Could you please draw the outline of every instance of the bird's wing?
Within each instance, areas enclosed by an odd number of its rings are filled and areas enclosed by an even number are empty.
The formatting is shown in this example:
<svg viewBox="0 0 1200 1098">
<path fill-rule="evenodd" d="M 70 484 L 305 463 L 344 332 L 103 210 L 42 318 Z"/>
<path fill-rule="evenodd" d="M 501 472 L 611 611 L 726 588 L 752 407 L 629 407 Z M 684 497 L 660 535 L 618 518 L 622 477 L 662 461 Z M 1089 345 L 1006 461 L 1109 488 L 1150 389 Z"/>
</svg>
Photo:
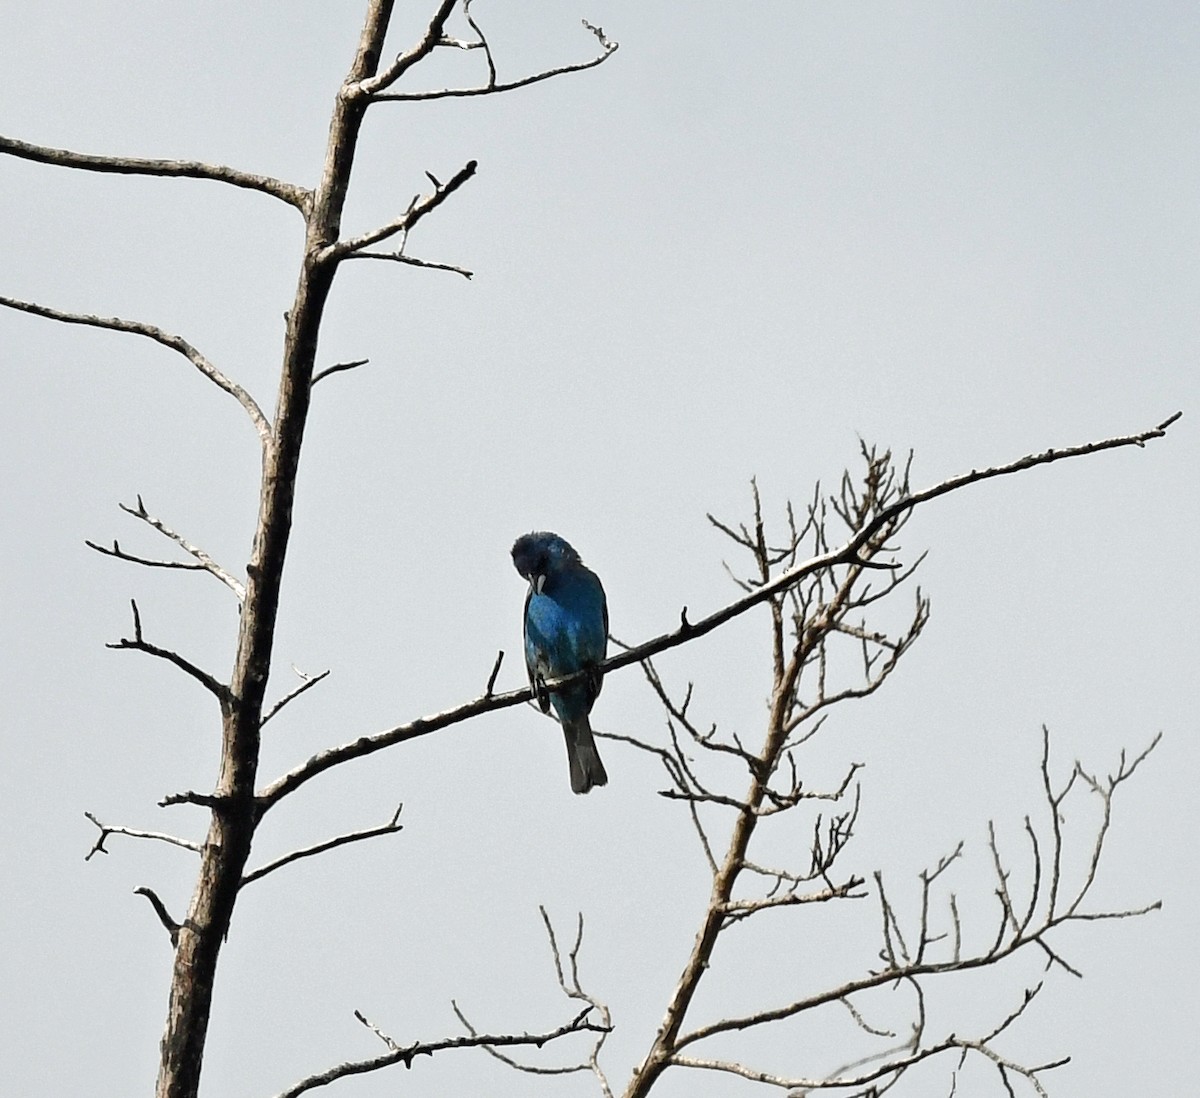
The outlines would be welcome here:
<svg viewBox="0 0 1200 1098">
<path fill-rule="evenodd" d="M 535 699 L 543 713 L 548 712 L 550 707 L 549 695 L 545 687 L 543 672 L 537 667 L 538 655 L 536 647 L 529 636 L 530 604 L 534 594 L 532 584 L 528 589 L 524 605 L 523 626 L 523 644 L 527 674 Z"/>
<path fill-rule="evenodd" d="M 534 685 L 535 671 L 529 637 L 529 612 L 530 604 L 533 594 L 533 588 L 529 585 L 524 603 L 522 624 L 523 628 L 523 644 L 527 674 L 531 685 Z"/>
<path fill-rule="evenodd" d="M 602 622 L 602 632 L 600 638 L 600 660 L 603 661 L 607 651 L 607 644 L 609 629 L 609 619 L 606 596 L 601 582 L 598 576 L 588 570 L 599 593 Z M 589 698 L 589 705 L 595 702 L 602 688 L 603 680 L 603 674 L 597 669 L 593 668 L 592 673 L 587 676 L 587 683 Z"/>
</svg>

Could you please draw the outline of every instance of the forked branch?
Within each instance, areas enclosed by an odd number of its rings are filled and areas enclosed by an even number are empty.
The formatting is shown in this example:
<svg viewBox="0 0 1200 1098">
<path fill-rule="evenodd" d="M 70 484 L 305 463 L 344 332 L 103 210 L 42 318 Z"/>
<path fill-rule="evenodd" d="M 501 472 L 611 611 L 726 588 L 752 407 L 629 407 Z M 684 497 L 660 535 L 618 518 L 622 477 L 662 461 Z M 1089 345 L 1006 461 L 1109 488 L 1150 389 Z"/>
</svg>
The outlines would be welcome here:
<svg viewBox="0 0 1200 1098">
<path fill-rule="evenodd" d="M 89 860 L 97 853 L 108 854 L 105 843 L 109 835 L 113 834 L 136 838 L 159 841 L 199 853 L 203 844 L 165 833 L 136 829 L 118 825 L 108 825 L 101 823 L 95 815 L 89 811 L 85 811 L 84 816 L 97 827 L 100 833 L 91 849 L 85 857 L 85 861 Z"/>
<path fill-rule="evenodd" d="M 836 495 L 813 503 L 804 529 L 818 555 L 801 565 L 796 520 L 789 508 L 789 535 L 778 548 L 767 539 L 756 486 L 752 524 L 714 523 L 751 555 L 753 563 L 739 583 L 750 599 L 768 591 L 774 676 L 765 729 L 758 745 L 697 722 L 691 683 L 681 701 L 674 699 L 649 660 L 642 660 L 645 673 L 667 714 L 667 746 L 618 737 L 660 757 L 676 788 L 665 792 L 690 806 L 714 878 L 692 949 L 649 1050 L 625 1091 L 625 1098 L 646 1098 L 666 1070 L 677 1067 L 717 1071 L 801 1093 L 832 1088 L 871 1097 L 891 1087 L 914 1065 L 946 1052 L 982 1057 L 1005 1079 L 1022 1077 L 1040 1094 L 1039 1074 L 1063 1061 L 1030 1067 L 1003 1056 L 991 1042 L 1022 1015 L 1042 985 L 1029 991 L 1020 1006 L 984 1035 L 926 1038 L 925 984 L 1004 963 L 1017 952 L 1042 951 L 1050 965 L 1078 974 L 1050 943 L 1057 929 L 1071 921 L 1124 918 L 1156 909 L 1157 903 L 1126 910 L 1086 911 L 1084 902 L 1096 879 L 1115 790 L 1137 770 L 1155 744 L 1131 760 L 1123 755 L 1115 773 L 1101 779 L 1076 764 L 1067 783 L 1058 786 L 1050 779 L 1048 738 L 1042 754 L 1042 784 L 1054 824 L 1048 845 L 1027 817 L 1023 827 L 1033 862 L 1032 885 L 1026 897 L 1018 894 L 993 824 L 987 830 L 999 912 L 998 927 L 981 946 L 966 950 L 955 894 L 947 896 L 948 921 L 935 917 L 947 874 L 962 856 L 962 844 L 921 875 L 917 926 L 907 925 L 889 896 L 881 872 L 873 874 L 880 913 L 879 964 L 855 979 L 787 1003 L 696 1025 L 688 1019 L 699 986 L 707 975 L 717 942 L 732 924 L 754 919 L 759 913 L 866 895 L 857 876 L 835 883 L 834 864 L 853 835 L 859 801 L 813 822 L 810 869 L 766 869 L 751 859 L 759 824 L 830 796 L 834 802 L 848 794 L 857 763 L 831 795 L 816 793 L 803 782 L 795 754 L 821 728 L 830 706 L 878 690 L 928 621 L 929 604 L 918 590 L 913 620 L 899 635 L 890 636 L 856 616 L 913 576 L 914 567 L 887 569 L 877 590 L 879 570 L 911 511 L 912 501 L 943 494 L 940 485 L 915 497 L 909 494 L 907 468 L 898 471 L 888 455 L 863 447 L 866 472 L 861 484 L 846 474 Z M 731 1036 L 819 1011 L 834 1003 L 848 1008 L 866 1035 L 894 1042 L 821 1079 L 766 1072 L 741 1059 L 705 1057 L 692 1050 L 713 1038 Z M 1104 810 L 1081 883 L 1070 890 L 1063 884 L 1063 804 L 1072 787 L 1098 797 Z M 894 1032 L 870 1026 L 852 999 L 896 985 L 912 988 L 916 997 L 910 1037 L 897 1047 Z M 744 792 L 707 777 L 702 766 L 706 755 L 743 762 L 748 782 Z M 730 822 L 724 856 L 715 858 L 711 833 L 698 825 L 697 805 Z M 841 550 L 829 551 L 828 521 L 843 522 L 850 537 Z M 1004 467 L 1012 471 L 1049 459 L 1039 455 Z M 996 472 L 989 470 L 945 483 L 960 486 Z M 760 886 L 747 893 L 737 882 L 745 873 Z M 1093 452 L 1096 445 L 1057 453 Z"/>
<path fill-rule="evenodd" d="M 365 1074 L 401 1063 L 411 1068 L 416 1058 L 456 1049 L 488 1047 L 498 1048 L 525 1047 L 540 1047 L 573 1033 L 597 1031 L 597 1026 L 588 1020 L 589 1008 L 570 1021 L 552 1030 L 534 1034 L 473 1034 L 425 1042 L 417 1041 L 403 1047 L 392 1038 L 386 1036 L 358 1013 L 359 1021 L 376 1032 L 388 1047 L 388 1052 L 372 1058 L 345 1062 L 305 1078 L 278 1094 L 276 1098 L 296 1098 L 303 1093 L 353 1075 Z"/>
<path fill-rule="evenodd" d="M 463 5 L 470 25 L 478 37 L 476 42 L 461 44 L 460 48 L 483 48 L 489 69 L 487 83 L 465 87 L 432 89 L 423 91 L 377 93 L 372 96 L 377 101 L 407 102 L 459 97 L 469 97 L 501 93 L 525 87 L 560 76 L 593 68 L 603 63 L 619 48 L 619 44 L 606 37 L 602 28 L 583 20 L 582 24 L 598 41 L 602 51 L 586 61 L 560 66 L 507 81 L 499 81 L 490 45 L 470 12 L 470 0 Z"/>
<path fill-rule="evenodd" d="M 336 260 L 356 257 L 366 248 L 399 233 L 407 234 L 423 217 L 437 207 L 474 175 L 478 162 L 470 160 L 444 183 L 430 176 L 435 188 L 430 194 L 414 196 L 404 214 L 385 225 L 355 237 L 340 241 L 327 250 L 325 258 Z"/>
<path fill-rule="evenodd" d="M 239 602 L 245 602 L 245 585 L 216 562 L 207 552 L 190 542 L 159 519 L 148 513 L 139 494 L 136 507 L 118 504 L 121 510 L 139 519 L 172 541 L 194 558 L 193 562 L 164 561 L 140 557 L 121 549 L 118 542 L 114 541 L 111 549 L 90 541 L 84 541 L 87 546 L 102 554 L 148 567 L 154 567 L 205 571 L 217 578 L 233 591 Z"/>
<path fill-rule="evenodd" d="M 1038 1075 L 1067 1062 L 1065 1057 L 1030 1067 L 998 1053 L 992 1042 L 1023 1015 L 1043 986 L 1041 982 L 1026 991 L 1022 1002 L 989 1031 L 975 1038 L 958 1034 L 940 1041 L 925 1041 L 924 987 L 927 980 L 943 980 L 956 974 L 996 966 L 1018 953 L 1039 947 L 1047 956 L 1047 967 L 1058 965 L 1079 975 L 1054 952 L 1047 939 L 1068 922 L 1132 917 L 1158 909 L 1158 902 L 1131 909 L 1084 913 L 1079 908 L 1095 883 L 1099 856 L 1094 856 L 1078 889 L 1067 903 L 1050 902 L 1044 908 L 1037 900 L 1053 896 L 1054 865 L 1061 864 L 1063 833 L 1051 841 L 1058 857 L 1050 862 L 1035 857 L 1035 873 L 1023 911 L 1041 910 L 1038 918 L 1015 919 L 1019 906 L 1006 885 L 1011 876 L 1003 862 L 993 828 L 989 825 L 989 849 L 1002 887 L 1000 933 L 987 947 L 964 954 L 954 893 L 948 894 L 953 933 L 937 932 L 931 914 L 931 889 L 961 857 L 961 844 L 931 870 L 921 873 L 921 903 L 918 924 L 905 931 L 878 873 L 876 889 L 882 914 L 882 966 L 846 983 L 784 1004 L 707 1023 L 680 1034 L 662 1053 L 658 1068 L 681 1067 L 719 1071 L 803 1093 L 868 1087 L 864 1094 L 875 1093 L 870 1084 L 883 1083 L 879 1093 L 918 1063 L 954 1050 L 983 1057 L 1002 1075 L 1022 1076 L 1040 1094 L 1044 1094 Z M 762 1071 L 741 1061 L 682 1054 L 682 1050 L 721 1034 L 727 1035 L 787 1020 L 838 1003 L 852 1007 L 851 997 L 898 984 L 910 985 L 919 995 L 912 1039 L 903 1048 L 865 1057 L 859 1064 L 872 1063 L 868 1070 L 843 1070 L 825 1078 L 791 1077 Z M 1157 739 L 1130 764 L 1123 758 L 1116 774 L 1086 791 L 1105 801 L 1105 817 L 1096 834 L 1102 846 L 1112 795 L 1154 748 Z M 644 1068 L 626 1092 L 627 1098 L 648 1093 Z M 864 1031 L 884 1038 L 893 1035 L 862 1024 Z M 1062 800 L 1051 792 L 1047 798 L 1060 805 Z"/>
<path fill-rule="evenodd" d="M 597 1035 L 586 1060 L 570 1064 L 549 1066 L 525 1063 L 501 1052 L 495 1046 L 482 1046 L 489 1055 L 517 1071 L 532 1075 L 562 1075 L 590 1071 L 595 1075 L 604 1098 L 612 1098 L 612 1092 L 606 1076 L 599 1063 L 599 1055 L 605 1041 L 612 1028 L 611 1013 L 606 1005 L 581 987 L 579 972 L 579 955 L 583 942 L 584 924 L 582 912 L 578 915 L 575 939 L 565 964 L 553 926 L 544 907 L 538 907 L 548 937 L 559 987 L 567 997 L 586 1004 L 586 1008 L 578 1017 L 583 1019 L 594 1009 L 601 1020 L 592 1028 Z M 455 1014 L 473 1036 L 478 1034 L 476 1027 L 469 1021 L 456 1002 L 452 1004 Z"/>
<path fill-rule="evenodd" d="M 230 693 L 228 687 L 200 668 L 172 650 L 162 648 L 146 641 L 143 635 L 140 614 L 136 601 L 131 600 L 135 636 L 106 644 L 107 649 L 125 649 L 139 651 L 171 663 L 197 681 L 218 699 L 223 709 L 230 703 Z"/>
</svg>

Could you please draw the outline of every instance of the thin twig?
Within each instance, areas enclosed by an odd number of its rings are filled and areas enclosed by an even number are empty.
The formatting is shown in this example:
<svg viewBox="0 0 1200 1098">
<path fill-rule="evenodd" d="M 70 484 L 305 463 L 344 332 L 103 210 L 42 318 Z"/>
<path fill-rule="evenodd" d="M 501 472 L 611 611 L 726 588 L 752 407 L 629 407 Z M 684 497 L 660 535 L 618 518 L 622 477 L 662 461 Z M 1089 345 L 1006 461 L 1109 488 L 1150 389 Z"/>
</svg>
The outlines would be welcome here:
<svg viewBox="0 0 1200 1098">
<path fill-rule="evenodd" d="M 568 955 L 570 974 L 568 978 L 556 934 L 544 906 L 539 905 L 539 910 L 549 942 L 559 988 L 567 997 L 585 1003 L 586 1007 L 576 1020 L 585 1019 L 593 1009 L 600 1015 L 600 1023 L 593 1027 L 598 1036 L 586 1061 L 570 1065 L 546 1066 L 527 1064 L 505 1054 L 490 1046 L 482 1046 L 489 1055 L 515 1070 L 534 1075 L 566 1075 L 590 1070 L 596 1077 L 605 1098 L 612 1098 L 612 1092 L 606 1076 L 599 1064 L 599 1054 L 612 1027 L 610 1011 L 606 1005 L 582 988 L 579 975 L 579 954 L 583 944 L 584 924 L 582 913 L 578 915 L 575 941 Z M 453 1010 L 460 1021 L 474 1037 L 478 1032 L 456 1002 L 452 1002 Z"/>
<path fill-rule="evenodd" d="M 499 673 L 503 659 L 505 654 L 503 650 L 498 650 L 497 655 L 486 685 L 484 695 L 485 697 L 493 695 L 495 683 Z"/>
<path fill-rule="evenodd" d="M 398 822 L 404 805 L 400 804 L 388 824 L 340 835 L 305 848 L 298 849 L 280 857 L 243 876 L 239 887 L 243 887 L 297 860 L 314 856 L 344 845 L 398 832 L 402 830 L 404 826 Z"/>
<path fill-rule="evenodd" d="M 410 256 L 398 251 L 385 253 L 381 252 L 355 251 L 344 257 L 348 259 L 371 259 L 391 261 L 422 268 L 440 270 L 461 275 L 469 280 L 473 278 L 474 271 L 456 265 L 424 260 Z"/>
<path fill-rule="evenodd" d="M 331 668 L 312 676 L 307 675 L 292 667 L 303 680 L 301 684 L 291 690 L 270 707 L 261 719 L 260 728 L 279 713 L 284 707 L 304 693 L 317 685 L 330 675 Z"/>
<path fill-rule="evenodd" d="M 315 372 L 310 382 L 310 387 L 316 385 L 320 380 L 337 373 L 357 368 L 369 363 L 369 358 L 339 363 Z"/>
<path fill-rule="evenodd" d="M 483 49 L 488 70 L 488 88 L 494 88 L 497 82 L 497 71 L 490 45 L 484 33 L 473 17 L 471 10 L 473 0 L 464 0 L 463 7 L 463 13 L 466 20 L 477 37 L 477 42 L 472 44 Z"/>
<path fill-rule="evenodd" d="M 395 1040 L 381 1030 L 378 1026 L 367 1019 L 359 1010 L 355 1009 L 353 1012 L 355 1018 L 363 1025 L 374 1033 L 384 1044 L 390 1051 L 399 1051 L 400 1046 Z"/>
</svg>

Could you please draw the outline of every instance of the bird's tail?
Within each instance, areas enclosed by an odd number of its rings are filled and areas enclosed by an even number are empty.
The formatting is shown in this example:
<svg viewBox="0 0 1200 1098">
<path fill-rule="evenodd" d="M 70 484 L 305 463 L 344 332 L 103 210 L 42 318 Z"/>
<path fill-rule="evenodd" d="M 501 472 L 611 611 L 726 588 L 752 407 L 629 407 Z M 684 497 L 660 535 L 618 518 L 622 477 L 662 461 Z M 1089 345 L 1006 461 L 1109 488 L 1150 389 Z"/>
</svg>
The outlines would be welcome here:
<svg viewBox="0 0 1200 1098">
<path fill-rule="evenodd" d="M 588 793 L 593 787 L 607 785 L 608 777 L 596 747 L 588 717 L 584 715 L 578 719 L 564 722 L 563 728 L 569 762 L 571 789 L 576 794 Z"/>
</svg>

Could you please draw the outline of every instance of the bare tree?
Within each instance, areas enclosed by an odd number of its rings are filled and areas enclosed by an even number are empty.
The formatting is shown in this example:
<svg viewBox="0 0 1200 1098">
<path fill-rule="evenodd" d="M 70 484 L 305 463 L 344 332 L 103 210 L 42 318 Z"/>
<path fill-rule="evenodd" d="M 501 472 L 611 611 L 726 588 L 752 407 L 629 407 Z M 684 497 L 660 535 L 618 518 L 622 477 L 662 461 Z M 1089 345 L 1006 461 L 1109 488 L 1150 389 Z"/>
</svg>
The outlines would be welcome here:
<svg viewBox="0 0 1200 1098">
<path fill-rule="evenodd" d="M 671 695 L 649 659 L 642 662 L 648 681 L 666 713 L 668 740 L 661 745 L 621 736 L 660 760 L 670 783 L 661 794 L 686 805 L 713 882 L 694 945 L 649 1051 L 624 1092 L 625 1098 L 647 1096 L 665 1069 L 679 1067 L 727 1073 L 802 1095 L 826 1088 L 870 1097 L 890 1089 L 914 1066 L 935 1056 L 981 1057 L 993 1064 L 1009 1094 L 1018 1075 L 1043 1096 L 1040 1074 L 1067 1061 L 1026 1065 L 1002 1056 L 993 1042 L 1029 1008 L 1044 984 L 1039 979 L 1012 1008 L 998 1006 L 994 1024 L 975 1034 L 936 1032 L 926 1016 L 926 986 L 955 974 L 999 965 L 1020 952 L 1041 952 L 1047 968 L 1080 975 L 1054 947 L 1055 932 L 1068 923 L 1145 914 L 1159 904 L 1115 911 L 1089 907 L 1117 788 L 1128 779 L 1158 741 L 1102 780 L 1077 764 L 1061 784 L 1051 776 L 1049 734 L 1045 729 L 1041 773 L 1045 802 L 1041 818 L 1024 817 L 1033 879 L 1026 895 L 1017 895 L 993 825 L 989 823 L 989 850 L 995 876 L 996 920 L 983 934 L 963 926 L 950 876 L 965 847 L 960 843 L 919 877 L 919 914 L 915 920 L 901 919 L 878 868 L 869 879 L 843 867 L 845 848 L 854 835 L 861 801 L 853 762 L 835 789 L 810 789 L 804 781 L 803 749 L 821 731 L 831 707 L 873 694 L 887 680 L 928 621 L 929 601 L 917 587 L 909 622 L 897 631 L 872 625 L 868 614 L 910 580 L 923 558 L 901 567 L 890 550 L 916 502 L 973 481 L 1066 456 L 1073 451 L 1052 452 L 961 478 L 913 496 L 906 468 L 896 468 L 890 454 L 864 448 L 861 482 L 846 474 L 836 494 L 815 496 L 799 519 L 789 507 L 784 537 L 777 544 L 768 538 L 756 486 L 752 523 L 735 528 L 709 517 L 750 559 L 750 573 L 736 581 L 750 600 L 768 593 L 773 681 L 765 727 L 754 745 L 696 719 L 691 683 L 681 697 Z M 733 927 L 772 912 L 870 897 L 879 907 L 880 936 L 877 953 L 844 982 L 744 1013 L 701 1023 L 691 1021 L 693 1002 L 722 937 Z M 714 1038 L 775 1025 L 828 1008 L 847 1011 L 866 1042 L 859 1054 L 828 1076 L 787 1075 L 753 1066 L 748 1060 L 703 1054 Z M 1079 880 L 1065 872 L 1064 803 L 1073 790 L 1098 799 L 1103 811 Z M 752 851 L 760 830 L 791 823 L 790 835 L 810 835 L 807 863 L 768 867 Z M 871 991 L 898 987 L 910 991 L 911 1015 L 904 1030 L 870 1023 Z M 736 760 L 745 791 L 721 774 L 717 785 L 705 773 L 711 760 Z M 844 539 L 854 550 L 831 550 L 831 541 Z M 711 836 L 725 834 L 723 854 Z M 804 546 L 812 557 L 798 564 Z"/>
<path fill-rule="evenodd" d="M 826 1086 L 879 1094 L 928 1057 L 979 1055 L 994 1064 L 1006 1087 L 1018 1075 L 1044 1094 L 1038 1076 L 1054 1064 L 1025 1066 L 1000 1056 L 992 1043 L 1035 999 L 1040 983 L 988 1030 L 969 1036 L 930 1033 L 923 1007 L 926 982 L 1005 961 L 1018 952 L 1040 951 L 1049 967 L 1073 971 L 1052 940 L 1064 923 L 1134 914 L 1086 907 L 1099 864 L 1113 795 L 1146 755 L 1145 751 L 1104 780 L 1078 767 L 1056 786 L 1047 753 L 1041 764 L 1049 821 L 1026 822 L 1034 882 L 1027 896 L 1014 894 L 1000 843 L 992 838 L 999 925 L 981 945 L 961 926 L 953 892 L 944 892 L 959 847 L 920 877 L 921 917 L 906 927 L 889 897 L 881 872 L 869 879 L 840 865 L 857 818 L 856 766 L 850 765 L 837 789 L 813 790 L 805 784 L 802 748 L 819 730 L 829 707 L 875 692 L 923 630 L 929 605 L 918 590 L 908 627 L 892 633 L 867 624 L 866 611 L 907 584 L 920 561 L 898 563 L 892 541 L 915 507 L 980 481 L 1108 449 L 1142 445 L 1164 435 L 1174 417 L 1147 431 L 1028 456 L 914 492 L 890 455 L 865 449 L 862 482 L 846 478 L 832 499 L 817 494 L 800 516 L 789 510 L 783 539 L 768 538 L 756 491 L 752 523 L 737 527 L 714 521 L 752 560 L 738 600 L 693 623 L 684 609 L 674 630 L 625 649 L 605 663 L 609 674 L 638 663 L 666 714 L 667 739 L 662 744 L 615 735 L 663 765 L 669 783 L 663 794 L 685 806 L 713 880 L 692 952 L 645 1057 L 623 1093 L 645 1096 L 669 1067 L 718 1071 L 803 1093 Z M 201 179 L 249 190 L 296 208 L 304 222 L 304 249 L 287 324 L 273 414 L 185 338 L 150 323 L 0 297 L 0 304 L 35 316 L 142 336 L 180 355 L 239 405 L 261 442 L 261 476 L 257 523 L 251 556 L 242 570 L 223 565 L 137 501 L 122 509 L 173 543 L 183 557 L 156 558 L 91 541 L 95 551 L 138 566 L 208 572 L 232 593 L 240 607 L 235 660 L 225 678 L 150 638 L 135 600 L 130 633 L 112 644 L 170 663 L 200 685 L 212 699 L 221 723 L 220 774 L 213 790 L 168 794 L 161 805 L 202 805 L 211 815 L 204 842 L 92 820 L 99 832 L 89 858 L 114 834 L 174 844 L 198 854 L 200 867 L 187 913 L 176 920 L 153 889 L 142 888 L 175 947 L 157 1090 L 159 1098 L 191 1098 L 198 1093 L 219 956 L 242 888 L 293 862 L 400 830 L 400 811 L 378 826 L 348 831 L 250 869 L 255 834 L 266 813 L 313 778 L 346 762 L 531 699 L 530 689 L 495 693 L 502 652 L 481 694 L 452 708 L 331 746 L 282 775 L 263 781 L 258 774 L 262 726 L 325 677 L 313 676 L 268 703 L 275 631 L 305 427 L 316 383 L 364 363 L 318 364 L 318 341 L 328 295 L 343 261 L 371 258 L 471 275 L 466 269 L 408 255 L 408 235 L 470 180 L 477 165 L 471 160 L 440 178 L 385 224 L 348 238 L 341 221 L 362 124 L 368 109 L 382 102 L 493 95 L 602 64 L 618 47 L 589 23 L 596 50 L 587 60 L 505 80 L 468 0 L 440 0 L 418 39 L 393 58 L 384 58 L 392 2 L 369 0 L 354 58 L 335 99 L 320 180 L 311 188 L 219 164 L 84 154 L 0 136 L 0 152 L 80 171 Z M 724 933 L 767 912 L 869 896 L 879 904 L 882 942 L 877 959 L 842 985 L 701 1025 L 692 1020 L 693 999 Z M 480 1031 L 459 1011 L 465 1034 L 401 1044 L 360 1014 L 385 1047 L 376 1058 L 337 1064 L 280 1092 L 292 1097 L 346 1077 L 458 1048 L 483 1048 L 523 1071 L 591 1070 L 603 1094 L 613 1093 L 599 1058 L 613 1019 L 605 1004 L 582 986 L 579 968 L 583 923 L 565 954 L 543 911 L 560 988 L 574 1004 L 561 1025 L 538 1033 Z M 774 683 L 767 722 L 756 744 L 698 721 L 689 686 L 681 697 L 660 678 L 652 657 L 699 638 L 761 604 L 770 610 Z M 881 1042 L 829 1077 L 780 1075 L 702 1053 L 708 1039 L 770 1025 L 831 1004 L 849 1012 L 866 1038 Z M 1060 807 L 1072 792 L 1099 797 L 1105 811 L 1084 878 L 1067 880 Z M 487 75 L 476 85 L 399 91 L 400 79 L 439 49 L 478 51 Z M 769 866 L 756 860 L 751 841 L 777 818 L 802 819 L 811 839 L 807 865 Z M 911 990 L 914 1015 L 903 1035 L 872 1025 L 861 1002 L 874 988 L 899 985 Z M 531 1068 L 510 1053 L 581 1032 L 596 1035 L 588 1060 L 561 1068 Z M 733 766 L 745 788 L 708 774 L 713 761 Z"/>
</svg>

